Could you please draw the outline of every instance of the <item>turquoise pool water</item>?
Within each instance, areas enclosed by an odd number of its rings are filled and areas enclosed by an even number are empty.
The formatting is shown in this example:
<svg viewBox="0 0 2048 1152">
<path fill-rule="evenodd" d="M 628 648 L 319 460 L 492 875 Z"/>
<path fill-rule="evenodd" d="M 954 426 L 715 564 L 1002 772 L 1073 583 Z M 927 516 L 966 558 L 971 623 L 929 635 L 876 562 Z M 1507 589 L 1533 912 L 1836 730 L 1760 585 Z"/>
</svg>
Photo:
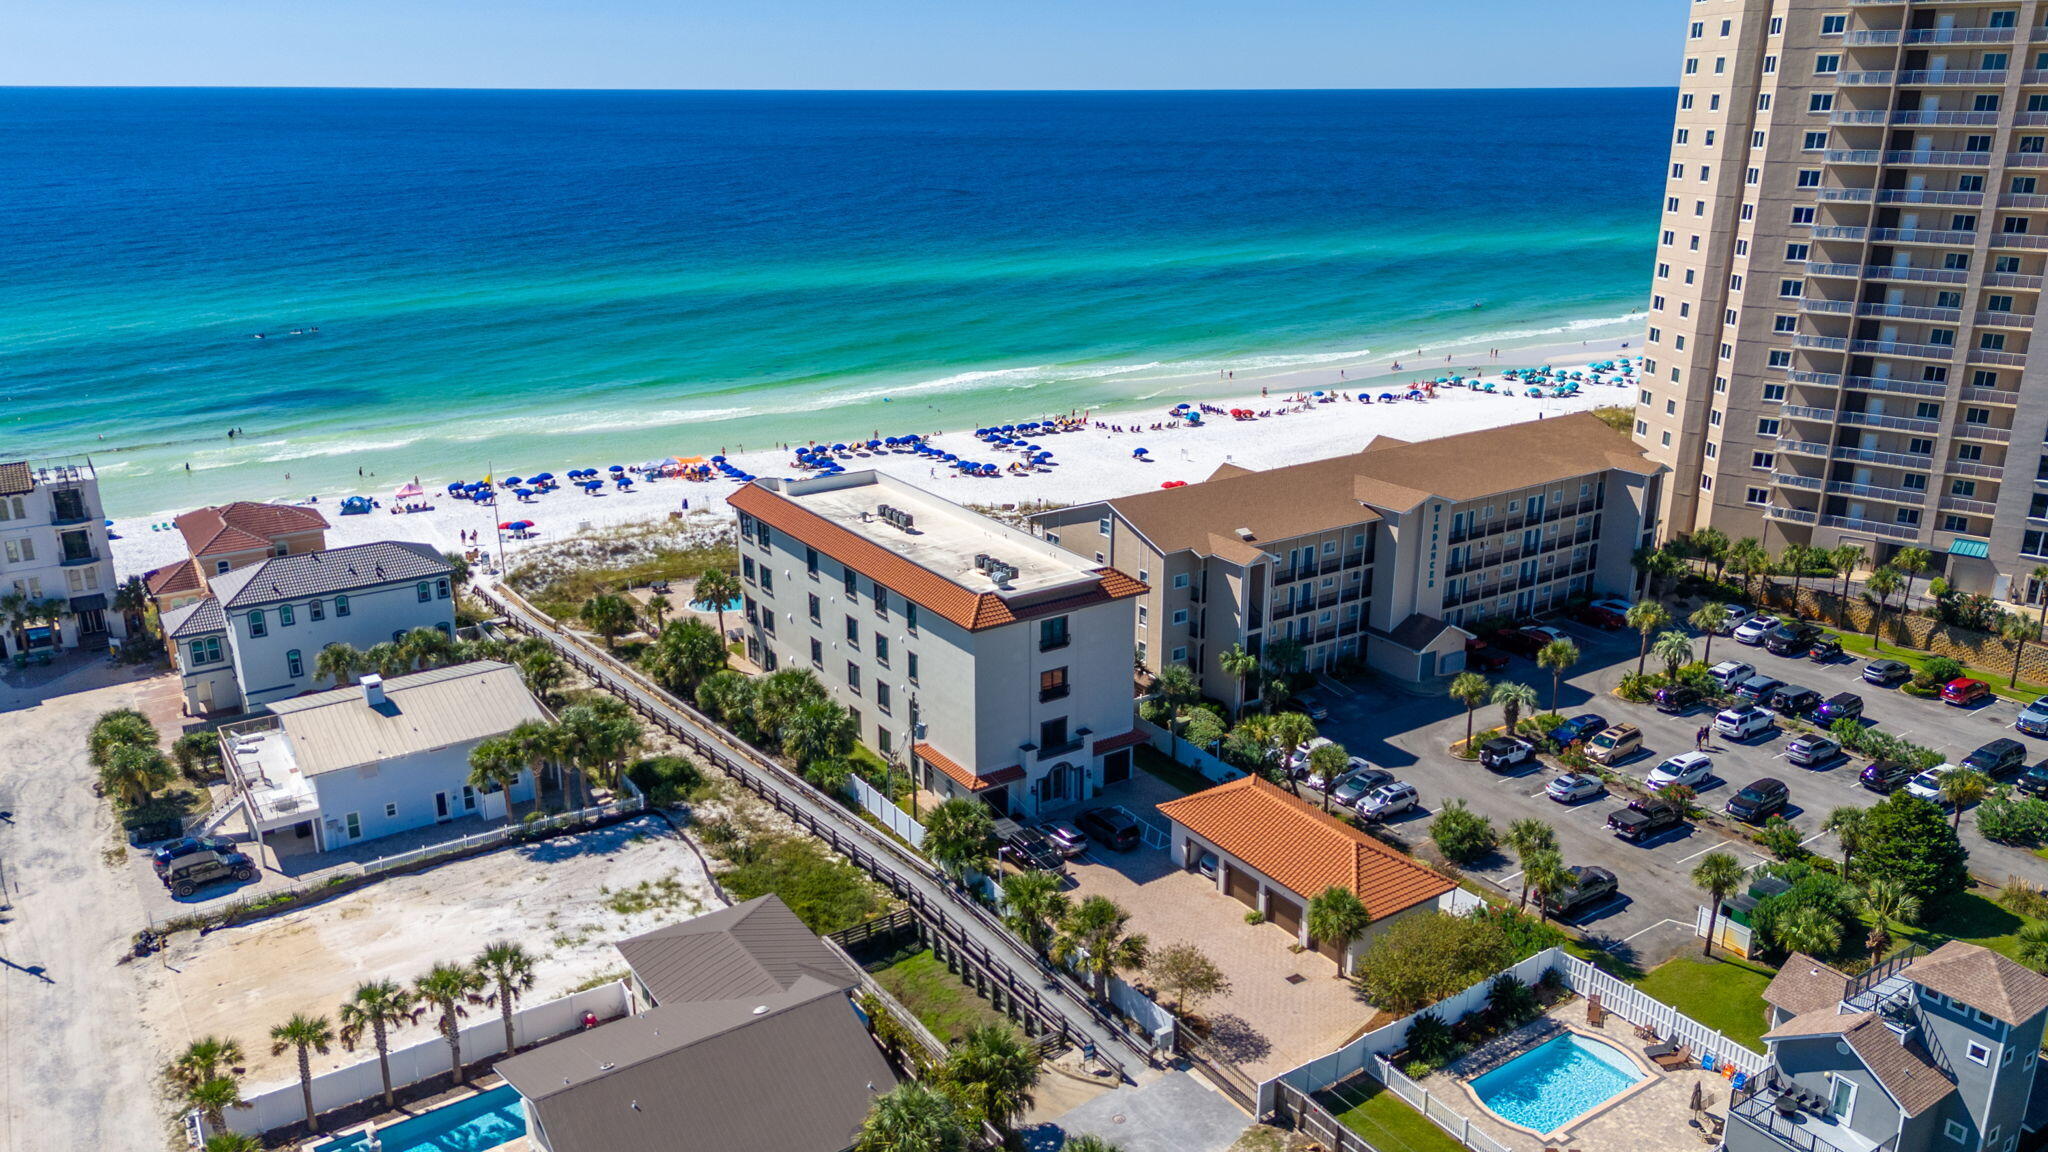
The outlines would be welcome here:
<svg viewBox="0 0 2048 1152">
<path fill-rule="evenodd" d="M 508 1084 L 377 1130 L 383 1152 L 480 1152 L 500 1146 L 525 1134 L 524 1112 L 517 1092 Z M 367 1135 L 360 1132 L 315 1146 L 314 1152 L 366 1152 L 369 1146 Z"/>
<path fill-rule="evenodd" d="M 709 601 L 691 601 L 689 605 L 694 610 L 707 612 L 718 610 L 719 606 Z M 742 597 L 734 597 L 723 605 L 723 610 L 727 612 L 739 612 L 743 607 L 744 602 Z"/>
<path fill-rule="evenodd" d="M 1610 1044 L 1571 1033 L 1552 1039 L 1470 1082 L 1481 1101 L 1503 1120 L 1543 1133 L 1554 1133 L 1645 1077 L 1622 1051 Z"/>
</svg>

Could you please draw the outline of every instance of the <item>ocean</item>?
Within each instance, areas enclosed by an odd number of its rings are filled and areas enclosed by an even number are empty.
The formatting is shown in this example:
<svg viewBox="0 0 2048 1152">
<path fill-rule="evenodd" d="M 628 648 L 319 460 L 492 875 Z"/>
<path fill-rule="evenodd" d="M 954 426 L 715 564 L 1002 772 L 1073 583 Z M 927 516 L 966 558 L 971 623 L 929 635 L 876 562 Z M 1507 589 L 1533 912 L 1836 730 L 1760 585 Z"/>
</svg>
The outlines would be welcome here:
<svg viewBox="0 0 2048 1152">
<path fill-rule="evenodd" d="M 90 454 L 112 515 L 143 515 L 223 499 L 382 490 L 416 475 L 429 483 L 868 434 L 953 428 L 1164 396 L 1235 395 L 1280 368 L 1384 366 L 1419 347 L 1523 347 L 1640 329 L 1673 99 L 1666 89 L 1161 93 L 786 93 L 131 89 L 0 89 L 0 457 Z"/>
</svg>

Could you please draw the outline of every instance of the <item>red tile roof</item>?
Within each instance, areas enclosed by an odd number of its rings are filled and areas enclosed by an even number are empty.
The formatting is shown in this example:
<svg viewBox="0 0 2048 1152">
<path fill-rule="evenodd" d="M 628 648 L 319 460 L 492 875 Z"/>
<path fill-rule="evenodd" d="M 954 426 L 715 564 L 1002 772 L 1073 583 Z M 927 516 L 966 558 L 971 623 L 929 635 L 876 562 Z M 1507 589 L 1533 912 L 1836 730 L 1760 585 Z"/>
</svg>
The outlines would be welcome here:
<svg viewBox="0 0 2048 1152">
<path fill-rule="evenodd" d="M 189 558 L 145 573 L 145 584 L 151 595 L 159 597 L 203 590 L 203 583 L 198 565 Z"/>
<path fill-rule="evenodd" d="M 1015 606 L 996 593 L 973 591 L 845 528 L 751 481 L 727 496 L 731 506 L 850 567 L 965 629 L 976 631 L 1142 594 L 1148 586 L 1113 568 L 1095 568 L 1096 585 L 1070 596 Z"/>
<path fill-rule="evenodd" d="M 272 540 L 279 536 L 327 529 L 330 525 L 320 512 L 304 507 L 239 501 L 223 505 L 201 508 L 177 517 L 174 523 L 186 540 L 189 552 L 194 557 L 268 548 Z"/>
<path fill-rule="evenodd" d="M 1091 750 L 1092 755 L 1098 756 L 1147 742 L 1148 737 L 1142 731 L 1135 728 L 1129 732 L 1119 735 L 1105 738 L 1095 742 Z"/>
<path fill-rule="evenodd" d="M 977 791 L 1024 779 L 1027 773 L 1020 765 L 1012 765 L 986 774 L 978 775 L 928 744 L 916 743 L 913 749 L 916 756 L 967 788 Z"/>
<path fill-rule="evenodd" d="M 1383 919 L 1435 898 L 1456 887 L 1450 879 L 1258 777 L 1247 777 L 1159 805 L 1159 812 L 1301 897 L 1310 899 L 1333 885 L 1354 891 L 1376 919 Z"/>
</svg>

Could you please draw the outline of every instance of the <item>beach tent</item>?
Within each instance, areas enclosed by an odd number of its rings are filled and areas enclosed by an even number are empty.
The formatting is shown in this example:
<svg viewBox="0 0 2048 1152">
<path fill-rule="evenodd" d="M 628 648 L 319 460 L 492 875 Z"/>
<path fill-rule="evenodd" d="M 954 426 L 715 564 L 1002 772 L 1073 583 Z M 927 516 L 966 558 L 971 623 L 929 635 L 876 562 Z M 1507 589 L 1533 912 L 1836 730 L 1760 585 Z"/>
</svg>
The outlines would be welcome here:
<svg viewBox="0 0 2048 1152">
<path fill-rule="evenodd" d="M 394 497 L 398 499 L 406 499 L 419 497 L 425 495 L 423 490 L 417 483 L 409 483 L 395 490 Z"/>
</svg>

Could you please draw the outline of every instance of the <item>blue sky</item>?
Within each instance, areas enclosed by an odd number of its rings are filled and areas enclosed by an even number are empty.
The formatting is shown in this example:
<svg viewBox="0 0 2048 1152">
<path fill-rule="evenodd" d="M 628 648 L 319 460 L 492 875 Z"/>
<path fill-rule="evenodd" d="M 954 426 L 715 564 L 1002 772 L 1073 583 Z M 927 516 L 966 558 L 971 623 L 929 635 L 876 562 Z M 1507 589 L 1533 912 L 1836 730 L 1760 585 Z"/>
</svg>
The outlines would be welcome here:
<svg viewBox="0 0 2048 1152">
<path fill-rule="evenodd" d="M 1401 0 L 760 0 L 23 0 L 10 6 L 0 46 L 0 83 L 23 85 L 395 86 L 534 88 L 1005 89 L 1657 86 L 1675 83 L 1684 0 Z"/>
</svg>

